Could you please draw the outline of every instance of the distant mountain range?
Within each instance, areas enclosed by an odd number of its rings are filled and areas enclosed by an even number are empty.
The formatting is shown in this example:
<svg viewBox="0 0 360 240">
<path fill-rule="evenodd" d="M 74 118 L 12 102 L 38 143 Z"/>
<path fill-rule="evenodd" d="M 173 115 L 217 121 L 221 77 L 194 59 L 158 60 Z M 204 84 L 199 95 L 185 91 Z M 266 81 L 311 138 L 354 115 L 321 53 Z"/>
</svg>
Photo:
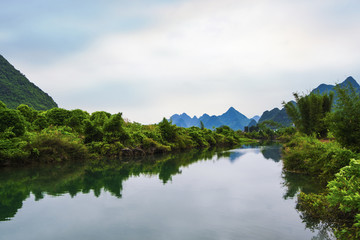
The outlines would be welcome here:
<svg viewBox="0 0 360 240">
<path fill-rule="evenodd" d="M 186 113 L 180 115 L 176 114 L 170 117 L 172 123 L 178 126 L 183 127 L 188 127 L 195 126 L 200 127 L 200 122 L 202 121 L 205 127 L 209 129 L 215 128 L 224 125 L 226 125 L 235 130 L 243 130 L 246 126 L 250 127 L 267 120 L 271 120 L 278 123 L 282 124 L 284 126 L 290 126 L 292 123 L 286 112 L 285 108 L 280 109 L 275 107 L 274 109 L 265 111 L 261 116 L 262 117 L 256 116 L 250 119 L 232 107 L 228 111 L 223 114 L 219 116 L 209 116 L 208 114 L 204 114 L 198 119 L 195 115 L 193 118 L 189 117 Z M 311 92 L 323 94 L 330 91 L 334 91 L 334 85 L 321 84 Z M 360 94 L 360 86 L 353 77 L 345 78 L 347 79 L 338 85 L 343 86 L 348 86 L 350 83 Z"/>
<path fill-rule="evenodd" d="M 345 87 L 351 85 L 354 87 L 357 92 L 360 92 L 360 86 L 355 79 L 351 76 L 348 76 L 343 82 L 339 84 L 341 87 Z M 317 92 L 321 94 L 332 91 L 336 91 L 334 89 L 335 85 L 332 85 L 322 84 L 313 90 L 311 91 L 315 93 Z"/>
<path fill-rule="evenodd" d="M 205 127 L 206 128 L 211 129 L 226 125 L 235 130 L 243 130 L 245 126 L 248 126 L 252 119 L 247 118 L 246 116 L 242 114 L 234 108 L 230 107 L 224 114 L 217 116 L 213 115 L 213 116 L 207 115 L 209 114 L 204 114 L 199 118 L 195 116 L 192 118 L 185 113 L 180 115 L 176 114 L 170 117 L 170 120 L 172 120 L 172 123 L 178 126 L 183 127 L 188 127 L 195 126 L 200 127 L 202 121 Z M 255 119 L 258 119 L 258 116 L 255 116 Z"/>
<path fill-rule="evenodd" d="M 12 66 L 4 57 L 0 55 L 0 100 L 6 104 L 8 108 L 15 108 L 21 104 L 25 104 L 37 110 L 45 110 L 50 109 L 58 106 L 51 97 L 34 84 L 29 81 L 23 74 Z"/>
</svg>

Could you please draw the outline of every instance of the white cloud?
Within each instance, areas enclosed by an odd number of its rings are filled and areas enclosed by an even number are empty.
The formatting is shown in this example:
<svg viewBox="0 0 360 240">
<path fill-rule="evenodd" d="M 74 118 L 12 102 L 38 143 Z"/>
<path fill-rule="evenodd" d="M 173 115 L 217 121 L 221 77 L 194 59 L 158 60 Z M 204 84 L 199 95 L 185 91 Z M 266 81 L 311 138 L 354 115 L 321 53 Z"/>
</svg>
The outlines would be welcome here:
<svg viewBox="0 0 360 240">
<path fill-rule="evenodd" d="M 324 81 L 331 81 L 343 74 L 351 74 L 359 64 L 360 21 L 346 22 L 346 28 L 341 24 L 333 26 L 331 11 L 336 7 L 337 1 L 333 1 L 329 4 L 318 1 L 244 1 L 226 0 L 222 1 L 208 0 L 199 0 L 153 9 L 151 13 L 157 23 L 147 28 L 98 36 L 87 48 L 43 68 L 33 65 L 26 69 L 42 88 L 47 89 L 63 107 L 72 108 L 79 106 L 78 92 L 90 93 L 81 95 L 83 108 L 93 109 L 84 103 L 87 99 L 106 98 L 114 89 L 99 88 L 100 85 L 118 88 L 119 95 L 133 94 L 131 98 L 121 98 L 113 94 L 108 103 L 103 102 L 97 106 L 114 111 L 121 111 L 133 120 L 143 122 L 153 122 L 160 121 L 161 117 L 184 111 L 193 114 L 209 113 L 218 115 L 232 105 L 247 115 L 261 114 L 264 109 L 278 106 L 295 91 L 288 82 L 292 79 L 297 87 L 311 88 Z M 332 74 L 338 74 L 331 79 L 322 79 Z M 136 99 L 143 99 L 146 103 L 133 101 Z M 342 19 L 346 13 L 336 16 Z"/>
</svg>

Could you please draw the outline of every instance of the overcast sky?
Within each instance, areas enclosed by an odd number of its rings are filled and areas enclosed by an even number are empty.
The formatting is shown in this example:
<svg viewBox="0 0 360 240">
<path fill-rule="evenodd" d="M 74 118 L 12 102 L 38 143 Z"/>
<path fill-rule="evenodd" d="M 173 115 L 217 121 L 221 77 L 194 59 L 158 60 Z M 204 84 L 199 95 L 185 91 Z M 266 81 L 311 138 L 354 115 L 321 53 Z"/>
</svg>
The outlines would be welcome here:
<svg viewBox="0 0 360 240">
<path fill-rule="evenodd" d="M 154 123 L 177 112 L 200 116 L 204 113 L 219 115 L 232 106 L 247 116 L 261 115 L 263 111 L 282 106 L 280 102 L 292 100 L 292 92 L 307 92 L 322 83 L 333 84 L 340 82 L 350 75 L 360 81 L 360 0 L 354 0 L 180 0 L 60 0 L 0 0 L 0 53 L 35 84 L 54 98 L 60 107 L 68 109 L 78 108 L 89 111 L 105 110 L 113 113 L 122 112 L 125 117 L 133 121 L 144 123 Z"/>
</svg>

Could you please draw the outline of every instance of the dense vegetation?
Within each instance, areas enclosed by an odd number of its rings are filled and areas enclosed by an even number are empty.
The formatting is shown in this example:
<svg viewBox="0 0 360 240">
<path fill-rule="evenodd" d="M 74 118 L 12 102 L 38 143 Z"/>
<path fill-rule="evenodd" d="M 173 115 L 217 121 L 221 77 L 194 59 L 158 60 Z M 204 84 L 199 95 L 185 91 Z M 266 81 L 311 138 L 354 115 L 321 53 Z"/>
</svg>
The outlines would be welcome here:
<svg viewBox="0 0 360 240">
<path fill-rule="evenodd" d="M 310 228 L 319 227 L 331 228 L 338 239 L 360 239 L 360 233 L 360 139 L 360 130 L 359 126 L 360 112 L 360 97 L 352 86 L 342 86 L 336 85 L 336 92 L 337 100 L 332 112 L 333 93 L 328 93 L 321 95 L 314 93 L 304 96 L 295 95 L 297 104 L 285 104 L 288 114 L 293 120 L 298 133 L 289 142 L 284 145 L 283 152 L 284 168 L 288 171 L 306 173 L 314 177 L 324 185 L 323 190 L 317 194 L 313 193 L 307 194 L 302 192 L 298 197 L 298 208 L 304 220 Z"/>
<path fill-rule="evenodd" d="M 123 156 L 135 156 L 198 148 L 206 148 L 218 146 L 229 147 L 249 142 L 240 131 L 236 132 L 228 127 L 223 126 L 213 130 L 198 127 L 184 128 L 177 127 L 164 118 L 160 123 L 151 125 L 143 125 L 124 121 L 121 113 L 115 114 L 100 111 L 90 114 L 81 110 L 68 110 L 56 107 L 46 111 L 38 111 L 26 105 L 22 104 L 15 109 L 8 109 L 5 104 L 0 101 L 0 165 L 24 164 L 38 162 L 56 162 L 80 160 L 91 158 L 119 158 Z"/>
<path fill-rule="evenodd" d="M 0 55 L 0 100 L 4 102 L 9 108 L 15 109 L 19 104 L 25 104 L 35 109 L 40 110 L 45 110 L 50 109 L 57 106 L 53 99 L 39 88 L 32 83 L 22 74 L 11 65 L 4 57 Z"/>
</svg>

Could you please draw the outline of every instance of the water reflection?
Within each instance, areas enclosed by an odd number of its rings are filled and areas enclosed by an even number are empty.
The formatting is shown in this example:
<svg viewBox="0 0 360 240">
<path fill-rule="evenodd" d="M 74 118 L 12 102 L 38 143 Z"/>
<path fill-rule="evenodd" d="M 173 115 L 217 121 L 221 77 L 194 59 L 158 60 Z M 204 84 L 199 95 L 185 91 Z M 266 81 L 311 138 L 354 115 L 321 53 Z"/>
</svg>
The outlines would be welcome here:
<svg viewBox="0 0 360 240">
<path fill-rule="evenodd" d="M 228 158 L 232 163 L 240 159 L 245 154 L 249 152 L 245 150 L 233 151 L 219 151 L 213 148 L 212 150 L 194 151 L 178 154 L 170 154 L 162 156 L 152 156 L 141 159 L 137 161 L 124 162 L 112 161 L 95 161 L 85 165 L 81 164 L 71 164 L 55 166 L 46 165 L 13 169 L 0 169 L 0 221 L 8 220 L 14 217 L 16 213 L 22 206 L 23 201 L 27 199 L 31 192 L 37 201 L 43 198 L 45 194 L 53 196 L 58 196 L 67 193 L 72 197 L 76 196 L 79 193 L 88 193 L 92 190 L 95 196 L 99 197 L 102 190 L 109 191 L 114 197 L 122 198 L 123 182 L 133 176 L 138 176 L 144 174 L 152 176 L 157 175 L 164 184 L 171 180 L 173 175 L 181 174 L 180 168 L 191 164 L 200 160 L 204 161 L 209 160 L 216 160 L 220 158 Z M 285 180 L 284 185 L 289 190 L 283 198 L 293 197 L 301 189 L 306 191 L 307 187 L 313 186 L 314 182 L 308 183 L 308 179 L 287 173 L 283 177 Z M 262 154 L 265 158 L 278 162 L 281 158 L 279 145 L 272 145 L 259 148 L 252 148 L 251 151 L 257 154 Z"/>
<path fill-rule="evenodd" d="M 113 196 L 121 199 L 125 181 L 134 176 L 144 175 L 157 177 L 164 184 L 168 183 L 174 176 L 182 173 L 180 169 L 200 161 L 217 161 L 224 158 L 235 164 L 241 159 L 246 159 L 245 155 L 248 153 L 260 154 L 266 159 L 278 163 L 281 158 L 281 151 L 279 145 L 274 145 L 257 147 L 249 146 L 248 149 L 239 149 L 231 151 L 223 151 L 214 149 L 199 151 L 194 151 L 178 154 L 171 154 L 159 156 L 152 156 L 127 162 L 123 160 L 122 162 L 109 160 L 105 161 L 95 161 L 85 164 L 71 164 L 58 166 L 46 165 L 14 169 L 0 169 L 0 221 L 7 221 L 12 219 L 23 205 L 23 203 L 32 193 L 36 201 L 43 199 L 46 195 L 55 196 L 67 194 L 73 197 L 80 193 L 88 193 L 92 192 L 98 198 L 104 190 Z M 303 175 L 283 172 L 282 177 L 283 181 L 282 184 L 285 190 L 284 199 L 294 198 L 300 190 L 306 192 L 311 192 L 316 191 L 317 186 L 316 181 Z M 314 226 L 311 221 L 302 215 L 304 221 L 310 229 Z M 276 165 L 265 160 L 266 165 Z M 243 198 L 240 193 L 238 197 Z"/>
<path fill-rule="evenodd" d="M 37 201 L 43 198 L 45 194 L 53 196 L 58 196 L 67 193 L 72 197 L 76 196 L 79 193 L 88 193 L 92 190 L 95 196 L 99 197 L 102 191 L 108 191 L 114 196 L 120 198 L 122 197 L 121 193 L 123 189 L 123 182 L 133 176 L 138 176 L 144 174 L 152 176 L 157 175 L 164 184 L 171 180 L 174 175 L 182 173 L 180 168 L 191 164 L 200 160 L 204 161 L 213 159 L 214 160 L 218 159 L 226 154 L 213 148 L 212 150 L 194 151 L 178 154 L 171 154 L 160 156 L 152 156 L 143 158 L 136 161 L 123 162 L 115 161 L 94 161 L 87 164 L 71 164 L 55 166 L 46 165 L 22 168 L 0 170 L 0 221 L 4 221 L 9 220 L 14 217 L 18 210 L 22 207 L 23 201 L 27 199 L 31 192 Z"/>
</svg>

